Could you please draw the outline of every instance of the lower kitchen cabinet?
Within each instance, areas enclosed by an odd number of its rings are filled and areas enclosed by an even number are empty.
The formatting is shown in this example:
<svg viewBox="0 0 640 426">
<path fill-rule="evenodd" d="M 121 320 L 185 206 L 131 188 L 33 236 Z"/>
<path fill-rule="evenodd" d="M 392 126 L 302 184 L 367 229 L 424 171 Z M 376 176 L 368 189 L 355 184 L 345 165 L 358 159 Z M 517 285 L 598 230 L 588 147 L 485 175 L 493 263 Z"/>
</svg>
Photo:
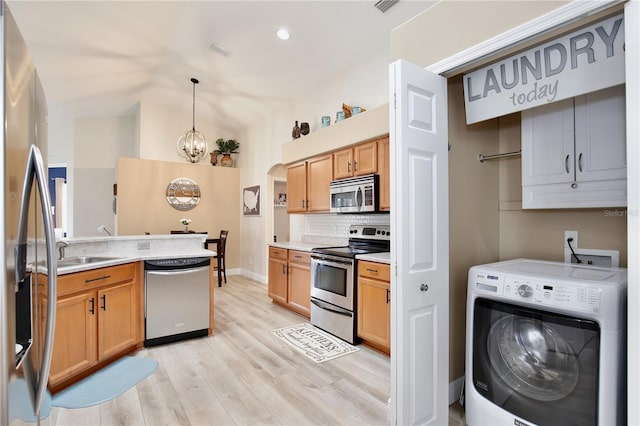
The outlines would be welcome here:
<svg viewBox="0 0 640 426">
<path fill-rule="evenodd" d="M 141 288 L 139 262 L 58 276 L 58 289 L 56 321 L 52 359 L 49 380 L 49 388 L 54 392 L 75 381 L 85 373 L 134 349 L 142 339 L 141 308 Z"/>
<path fill-rule="evenodd" d="M 310 266 L 311 262 L 309 253 L 299 251 L 289 250 L 288 261 L 288 270 L 289 274 L 288 281 L 288 294 L 287 306 L 292 310 L 310 319 Z"/>
<path fill-rule="evenodd" d="M 269 252 L 268 290 L 268 294 L 272 299 L 273 301 L 283 305 L 287 305 L 287 268 L 288 250 L 279 248 L 270 247 Z"/>
<path fill-rule="evenodd" d="M 274 302 L 286 307 L 295 312 L 308 318 L 310 317 L 310 254 L 306 252 L 273 247 L 269 247 L 269 271 L 268 294 Z"/>
<path fill-rule="evenodd" d="M 390 327 L 390 265 L 360 260 L 358 264 L 357 292 L 357 322 L 358 335 L 367 344 L 390 355 L 391 332 Z"/>
</svg>

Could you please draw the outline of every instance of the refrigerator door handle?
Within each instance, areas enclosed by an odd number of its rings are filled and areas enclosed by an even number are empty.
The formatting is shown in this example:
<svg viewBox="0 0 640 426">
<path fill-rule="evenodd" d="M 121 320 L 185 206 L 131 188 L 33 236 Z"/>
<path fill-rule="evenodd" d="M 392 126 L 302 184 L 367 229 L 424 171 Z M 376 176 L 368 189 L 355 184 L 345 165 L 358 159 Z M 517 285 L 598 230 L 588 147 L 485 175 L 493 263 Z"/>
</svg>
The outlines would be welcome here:
<svg viewBox="0 0 640 426">
<path fill-rule="evenodd" d="M 47 284 L 48 288 L 47 303 L 47 315 L 42 360 L 39 372 L 35 402 L 35 414 L 39 415 L 41 405 L 44 398 L 51 364 L 53 341 L 55 326 L 57 291 L 57 258 L 55 251 L 55 240 L 51 201 L 42 156 L 36 145 L 31 145 L 28 157 L 22 197 L 17 239 L 15 251 L 16 270 L 16 283 L 23 281 L 26 275 L 27 229 L 29 213 L 29 203 L 34 177 L 39 190 L 42 211 L 46 245 Z"/>
</svg>

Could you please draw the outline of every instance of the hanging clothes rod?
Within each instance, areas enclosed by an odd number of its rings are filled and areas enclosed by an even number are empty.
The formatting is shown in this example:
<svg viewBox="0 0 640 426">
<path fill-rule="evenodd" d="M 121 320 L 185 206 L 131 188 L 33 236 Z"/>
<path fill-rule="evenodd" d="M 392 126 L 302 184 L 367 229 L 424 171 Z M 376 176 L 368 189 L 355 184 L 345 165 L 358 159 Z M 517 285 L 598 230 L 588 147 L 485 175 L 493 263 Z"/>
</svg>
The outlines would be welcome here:
<svg viewBox="0 0 640 426">
<path fill-rule="evenodd" d="M 480 154 L 478 155 L 478 159 L 481 163 L 485 161 L 486 160 L 491 160 L 501 158 L 516 156 L 521 155 L 521 150 L 520 150 L 512 152 L 490 155 L 486 155 Z"/>
</svg>

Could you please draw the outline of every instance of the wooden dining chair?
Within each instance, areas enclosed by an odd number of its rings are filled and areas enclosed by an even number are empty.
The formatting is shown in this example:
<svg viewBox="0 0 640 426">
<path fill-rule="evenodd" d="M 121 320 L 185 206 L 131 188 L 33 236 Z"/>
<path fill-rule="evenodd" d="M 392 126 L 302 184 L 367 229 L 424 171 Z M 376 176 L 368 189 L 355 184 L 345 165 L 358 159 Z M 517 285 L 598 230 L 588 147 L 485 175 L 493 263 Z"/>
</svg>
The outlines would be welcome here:
<svg viewBox="0 0 640 426">
<path fill-rule="evenodd" d="M 218 250 L 217 256 L 219 256 L 219 262 L 216 263 L 220 266 L 220 270 L 218 270 L 218 274 L 223 274 L 225 284 L 227 283 L 226 272 L 226 262 L 225 257 L 227 237 L 229 230 L 220 230 L 220 242 L 218 247 L 219 251 Z M 218 269 L 217 266 L 215 269 Z"/>
</svg>

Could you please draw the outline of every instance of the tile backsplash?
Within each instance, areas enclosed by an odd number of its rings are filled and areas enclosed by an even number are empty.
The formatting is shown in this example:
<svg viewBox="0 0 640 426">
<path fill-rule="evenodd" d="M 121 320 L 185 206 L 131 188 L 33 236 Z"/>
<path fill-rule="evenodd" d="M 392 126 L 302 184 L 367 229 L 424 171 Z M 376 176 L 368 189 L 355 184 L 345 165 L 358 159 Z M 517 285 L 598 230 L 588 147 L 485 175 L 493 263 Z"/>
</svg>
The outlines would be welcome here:
<svg viewBox="0 0 640 426">
<path fill-rule="evenodd" d="M 290 241 L 296 241 L 326 243 L 334 243 L 338 245 L 343 245 L 347 243 L 348 237 L 348 230 L 350 225 L 390 225 L 390 214 L 321 214 L 313 215 L 309 214 L 307 215 L 290 215 Z"/>
</svg>

